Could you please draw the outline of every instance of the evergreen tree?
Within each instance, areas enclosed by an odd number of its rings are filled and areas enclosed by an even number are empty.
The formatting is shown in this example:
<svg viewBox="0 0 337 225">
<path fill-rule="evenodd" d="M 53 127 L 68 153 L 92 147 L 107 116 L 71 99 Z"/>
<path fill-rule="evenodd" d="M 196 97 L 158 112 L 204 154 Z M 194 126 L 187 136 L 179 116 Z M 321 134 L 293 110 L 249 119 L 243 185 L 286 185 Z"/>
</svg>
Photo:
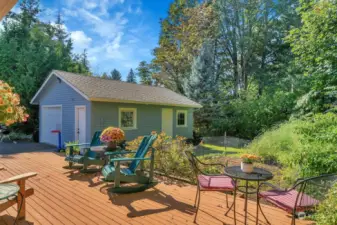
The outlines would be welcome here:
<svg viewBox="0 0 337 225">
<path fill-rule="evenodd" d="M 147 61 L 141 61 L 139 64 L 138 68 L 137 66 L 138 75 L 140 78 L 140 82 L 141 84 L 152 85 L 152 77 L 149 65 L 145 62 Z"/>
<path fill-rule="evenodd" d="M 132 83 L 136 83 L 136 77 L 132 69 L 133 68 L 131 68 L 127 76 L 126 82 Z"/>
<path fill-rule="evenodd" d="M 121 73 L 117 70 L 115 69 L 114 68 L 112 72 L 111 70 L 111 78 L 112 80 L 116 80 L 121 81 L 122 75 L 121 77 Z"/>
<path fill-rule="evenodd" d="M 190 78 L 186 81 L 185 86 L 186 93 L 188 97 L 197 102 L 201 104 L 204 107 L 196 111 L 195 116 L 195 121 L 200 127 L 204 126 L 208 126 L 215 117 L 216 110 L 217 106 L 218 86 L 216 82 L 216 71 L 214 57 L 214 43 L 207 41 L 203 44 L 199 56 L 196 57 L 192 63 L 191 74 Z"/>
<path fill-rule="evenodd" d="M 23 27 L 30 28 L 39 21 L 37 17 L 38 15 L 41 11 L 39 3 L 39 0 L 23 0 L 20 2 L 20 6 L 21 12 L 19 16 L 19 17 L 21 20 L 20 22 Z"/>
<path fill-rule="evenodd" d="M 81 74 L 86 75 L 92 75 L 90 71 L 88 57 L 87 59 L 87 54 L 86 49 L 81 53 L 83 54 L 74 54 L 72 61 L 71 60 L 70 65 L 67 69 L 67 71 Z"/>
<path fill-rule="evenodd" d="M 91 74 L 90 71 L 90 67 L 88 58 L 87 54 L 87 50 L 85 49 L 84 49 L 82 54 L 81 55 L 81 64 L 84 71 L 82 73 L 90 75 Z"/>
<path fill-rule="evenodd" d="M 111 79 L 110 78 L 106 72 L 104 72 L 101 76 L 101 78 L 107 79 Z"/>
<path fill-rule="evenodd" d="M 3 80 L 15 87 L 15 91 L 21 96 L 21 103 L 26 107 L 30 117 L 29 122 L 37 123 L 37 108 L 33 107 L 29 104 L 30 100 L 40 87 L 52 69 L 56 69 L 84 74 L 90 74 L 87 53 L 77 54 L 72 54 L 73 44 L 66 31 L 60 13 L 57 16 L 55 24 L 45 23 L 39 20 L 38 15 L 40 11 L 39 0 L 22 0 L 20 3 L 20 13 L 10 13 L 3 21 L 4 28 L 0 32 L 0 80 Z M 36 123 L 31 125 L 36 128 Z"/>
<path fill-rule="evenodd" d="M 57 17 L 55 23 L 55 36 L 57 40 L 63 43 L 64 43 L 69 36 L 69 34 L 67 34 L 67 33 L 64 29 L 64 21 L 62 19 L 60 11 L 57 15 Z"/>
</svg>

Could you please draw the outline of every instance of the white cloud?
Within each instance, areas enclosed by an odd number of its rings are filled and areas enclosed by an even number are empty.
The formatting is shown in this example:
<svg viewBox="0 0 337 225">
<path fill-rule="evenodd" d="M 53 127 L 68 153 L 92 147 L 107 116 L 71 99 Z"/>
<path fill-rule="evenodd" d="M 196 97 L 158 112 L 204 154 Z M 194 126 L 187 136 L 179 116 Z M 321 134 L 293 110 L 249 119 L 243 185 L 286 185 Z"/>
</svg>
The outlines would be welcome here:
<svg viewBox="0 0 337 225">
<path fill-rule="evenodd" d="M 78 10 L 74 10 L 67 8 L 62 8 L 61 14 L 62 12 L 63 20 L 64 18 L 66 22 L 70 17 L 74 17 L 74 18 L 79 16 Z"/>
<path fill-rule="evenodd" d="M 141 8 L 139 7 L 138 6 L 135 12 L 135 14 L 140 15 L 142 12 Z"/>
<path fill-rule="evenodd" d="M 124 25 L 129 21 L 125 18 L 123 13 L 119 12 L 116 13 L 114 18 L 112 19 L 103 19 L 90 12 L 89 11 L 84 9 L 77 10 L 80 14 L 82 19 L 86 21 L 86 23 L 90 24 L 91 26 L 91 30 L 96 33 L 100 36 L 104 38 L 112 39 L 116 37 L 116 35 L 124 29 Z"/>
<path fill-rule="evenodd" d="M 91 68 L 94 73 L 110 71 L 113 68 L 118 68 L 125 77 L 130 68 L 136 68 L 140 60 L 149 60 L 151 57 L 151 51 L 157 43 L 157 39 L 153 40 L 152 27 L 147 25 L 146 18 L 142 18 L 135 16 L 143 13 L 140 2 L 119 0 L 66 0 L 62 5 L 62 14 L 69 31 L 72 31 L 70 36 L 73 41 L 74 47 L 74 52 L 80 53 L 87 48 L 88 58 L 90 62 Z"/>
<path fill-rule="evenodd" d="M 71 32 L 70 36 L 73 41 L 74 49 L 77 52 L 81 52 L 85 49 L 89 48 L 92 41 L 92 39 L 86 35 L 83 31 L 79 30 L 80 31 L 75 31 Z"/>
<path fill-rule="evenodd" d="M 102 22 L 102 21 L 99 17 L 85 9 L 82 8 L 78 10 L 79 14 L 83 17 L 82 18 L 88 22 L 92 23 L 97 22 Z"/>
<path fill-rule="evenodd" d="M 97 8 L 98 5 L 96 1 L 90 0 L 85 0 L 83 3 L 84 7 L 87 9 L 93 9 Z"/>
<path fill-rule="evenodd" d="M 117 4 L 123 4 L 124 2 L 124 0 L 79 0 L 67 0 L 66 3 L 67 6 L 71 8 L 77 8 L 75 9 L 82 8 L 88 9 L 91 10 L 95 10 L 96 12 L 97 13 L 102 16 L 108 16 L 108 12 L 110 8 Z"/>
<path fill-rule="evenodd" d="M 124 35 L 123 32 L 119 32 L 113 41 L 112 40 L 111 47 L 114 49 L 119 49 L 120 47 L 121 40 L 123 35 Z"/>
<path fill-rule="evenodd" d="M 127 9 L 128 14 L 129 13 L 132 13 L 132 8 L 130 4 Z"/>
<path fill-rule="evenodd" d="M 47 22 L 56 21 L 57 16 L 58 12 L 58 11 L 55 7 L 54 9 L 50 8 L 45 8 L 42 6 L 41 5 L 42 10 L 40 14 L 39 13 L 39 17 L 42 21 Z"/>
<path fill-rule="evenodd" d="M 12 10 L 11 11 L 18 14 L 19 12 L 20 14 L 21 10 L 19 4 L 16 4 Z"/>
<path fill-rule="evenodd" d="M 68 33 L 68 29 L 66 25 L 64 24 L 62 24 L 61 27 L 64 31 Z M 56 22 L 52 22 L 50 23 L 53 27 L 57 27 L 58 26 L 54 23 Z"/>
</svg>

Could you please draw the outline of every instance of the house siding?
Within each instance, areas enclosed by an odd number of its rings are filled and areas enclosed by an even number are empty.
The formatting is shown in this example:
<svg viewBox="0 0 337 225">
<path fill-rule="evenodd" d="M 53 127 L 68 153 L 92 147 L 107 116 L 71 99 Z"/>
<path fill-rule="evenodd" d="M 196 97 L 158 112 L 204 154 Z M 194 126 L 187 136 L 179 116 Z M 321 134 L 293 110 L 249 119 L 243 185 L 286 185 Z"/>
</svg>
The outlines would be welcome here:
<svg viewBox="0 0 337 225">
<path fill-rule="evenodd" d="M 86 142 L 90 142 L 91 138 L 91 129 L 90 131 L 91 123 L 91 102 L 85 99 L 85 98 L 64 82 L 58 82 L 57 78 L 54 75 L 48 82 L 43 90 L 40 94 L 39 103 L 39 110 L 41 116 L 41 111 L 43 106 L 52 105 L 62 105 L 62 132 L 61 130 L 62 138 L 62 142 L 67 142 L 75 140 L 75 105 L 82 105 L 86 106 Z M 40 123 L 39 127 L 41 131 L 41 117 L 40 115 Z M 40 131 L 40 138 L 42 133 Z"/>
<path fill-rule="evenodd" d="M 162 119 L 162 108 L 173 108 L 173 136 L 178 135 L 188 137 L 192 137 L 193 131 L 193 109 L 188 108 L 164 106 L 152 105 L 134 104 L 114 103 L 96 102 L 92 102 L 91 122 L 91 135 L 98 130 L 102 130 L 108 126 L 112 126 L 119 127 L 119 108 L 137 108 L 137 129 L 131 130 L 125 130 L 126 138 L 127 140 L 131 140 L 139 136 L 152 133 L 150 131 L 161 131 Z M 176 127 L 176 110 L 188 110 L 187 119 L 187 127 Z"/>
</svg>

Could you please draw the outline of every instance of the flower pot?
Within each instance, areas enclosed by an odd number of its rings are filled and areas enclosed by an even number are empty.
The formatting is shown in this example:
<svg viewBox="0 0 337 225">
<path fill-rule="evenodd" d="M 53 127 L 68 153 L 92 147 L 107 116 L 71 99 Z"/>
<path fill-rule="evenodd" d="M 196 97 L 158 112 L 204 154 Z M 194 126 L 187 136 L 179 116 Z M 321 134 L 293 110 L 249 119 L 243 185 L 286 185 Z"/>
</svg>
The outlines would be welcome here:
<svg viewBox="0 0 337 225">
<path fill-rule="evenodd" d="M 254 168 L 253 169 L 253 164 L 251 163 L 247 163 L 241 162 L 241 170 L 246 173 L 252 173 Z"/>
<path fill-rule="evenodd" d="M 117 143 L 115 142 L 108 142 L 107 144 L 107 148 L 110 150 L 115 150 L 117 147 Z"/>
</svg>

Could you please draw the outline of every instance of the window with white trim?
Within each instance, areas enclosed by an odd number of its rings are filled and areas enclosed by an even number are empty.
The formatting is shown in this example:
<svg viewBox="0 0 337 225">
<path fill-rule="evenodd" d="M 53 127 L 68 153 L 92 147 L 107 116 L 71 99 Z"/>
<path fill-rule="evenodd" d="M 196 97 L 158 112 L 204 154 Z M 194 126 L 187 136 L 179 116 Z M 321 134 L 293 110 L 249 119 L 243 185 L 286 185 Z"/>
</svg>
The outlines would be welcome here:
<svg viewBox="0 0 337 225">
<path fill-rule="evenodd" d="M 136 108 L 119 108 L 119 127 L 122 129 L 137 129 L 137 112 Z"/>
<path fill-rule="evenodd" d="M 176 121 L 177 127 L 186 127 L 187 125 L 187 110 L 177 110 L 176 115 Z"/>
</svg>

